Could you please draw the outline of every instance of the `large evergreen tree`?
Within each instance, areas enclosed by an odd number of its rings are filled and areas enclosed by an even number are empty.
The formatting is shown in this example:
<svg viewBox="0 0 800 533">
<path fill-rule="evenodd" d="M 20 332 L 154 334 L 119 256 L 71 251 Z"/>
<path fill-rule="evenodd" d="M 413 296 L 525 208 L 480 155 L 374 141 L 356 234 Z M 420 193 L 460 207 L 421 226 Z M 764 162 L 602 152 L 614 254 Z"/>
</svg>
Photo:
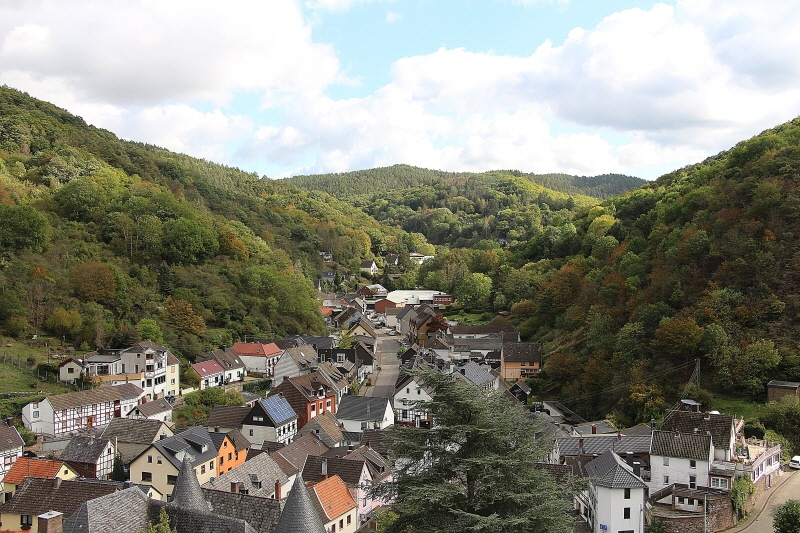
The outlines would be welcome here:
<svg viewBox="0 0 800 533">
<path fill-rule="evenodd" d="M 433 391 L 433 400 L 417 406 L 430 411 L 434 421 L 431 429 L 394 426 L 388 430 L 390 449 L 396 472 L 393 480 L 373 487 L 374 495 L 394 502 L 399 516 L 388 528 L 389 532 L 517 532 L 522 531 L 555 533 L 572 531 L 573 519 L 568 513 L 572 509 L 571 496 L 576 486 L 570 483 L 557 483 L 545 470 L 535 467 L 552 447 L 552 441 L 536 438 L 537 424 L 520 405 L 514 404 L 499 393 L 484 394 L 474 387 L 437 372 L 425 371 L 417 374 L 417 379 Z"/>
</svg>

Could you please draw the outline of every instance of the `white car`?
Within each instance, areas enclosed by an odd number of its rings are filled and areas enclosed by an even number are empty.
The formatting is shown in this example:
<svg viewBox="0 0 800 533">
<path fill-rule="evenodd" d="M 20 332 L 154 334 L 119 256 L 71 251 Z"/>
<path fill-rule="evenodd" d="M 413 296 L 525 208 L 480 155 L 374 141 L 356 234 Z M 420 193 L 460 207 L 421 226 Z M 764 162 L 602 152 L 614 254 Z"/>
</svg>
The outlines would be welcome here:
<svg viewBox="0 0 800 533">
<path fill-rule="evenodd" d="M 800 456 L 793 456 L 789 463 L 789 467 L 796 469 L 800 469 Z"/>
</svg>

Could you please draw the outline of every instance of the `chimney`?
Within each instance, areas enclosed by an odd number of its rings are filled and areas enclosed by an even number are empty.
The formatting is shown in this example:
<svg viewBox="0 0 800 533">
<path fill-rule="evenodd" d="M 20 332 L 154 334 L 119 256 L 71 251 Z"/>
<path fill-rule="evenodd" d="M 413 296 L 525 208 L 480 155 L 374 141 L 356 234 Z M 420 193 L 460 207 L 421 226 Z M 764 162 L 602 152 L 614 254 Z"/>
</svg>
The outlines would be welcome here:
<svg viewBox="0 0 800 533">
<path fill-rule="evenodd" d="M 582 437 L 580 438 L 579 439 L 579 448 L 582 454 L 583 451 L 584 445 L 584 438 Z"/>
<path fill-rule="evenodd" d="M 275 496 L 274 500 L 280 500 L 281 498 L 281 490 L 282 488 L 281 483 L 279 479 L 276 479 L 274 487 Z"/>
<path fill-rule="evenodd" d="M 655 419 L 651 419 L 650 424 L 651 427 L 651 431 L 654 431 L 656 426 L 656 421 Z"/>
<path fill-rule="evenodd" d="M 55 480 L 54 481 L 53 490 L 58 490 L 60 487 L 62 480 L 61 478 L 57 477 L 53 479 Z"/>
<path fill-rule="evenodd" d="M 133 485 L 131 481 L 127 480 L 123 482 L 122 488 L 124 489 L 128 489 L 132 487 Z"/>
<path fill-rule="evenodd" d="M 597 424 L 592 424 L 592 435 L 597 435 Z"/>
<path fill-rule="evenodd" d="M 634 454 L 633 456 L 633 452 L 628 451 L 630 452 L 626 452 L 626 463 L 630 466 L 632 467 L 634 462 L 633 460 Z"/>
<path fill-rule="evenodd" d="M 63 514 L 57 511 L 52 510 L 37 516 L 37 521 L 38 531 L 41 533 L 62 533 L 63 529 Z"/>
<path fill-rule="evenodd" d="M 620 431 L 618 431 L 617 436 L 617 440 L 620 441 L 622 439 L 622 435 Z"/>
<path fill-rule="evenodd" d="M 640 476 L 641 470 L 641 465 L 639 461 L 635 461 L 632 466 L 633 470 L 633 474 L 638 477 L 642 477 Z"/>
<path fill-rule="evenodd" d="M 323 459 L 322 463 L 321 464 L 321 474 L 323 477 L 323 479 L 327 479 L 328 471 L 327 464 L 327 460 Z"/>
<path fill-rule="evenodd" d="M 710 420 L 711 416 L 710 412 L 705 412 L 704 414 L 704 418 L 706 421 Z"/>
<path fill-rule="evenodd" d="M 235 494 L 239 492 L 239 482 L 237 481 L 232 481 L 230 484 L 230 492 Z"/>
</svg>

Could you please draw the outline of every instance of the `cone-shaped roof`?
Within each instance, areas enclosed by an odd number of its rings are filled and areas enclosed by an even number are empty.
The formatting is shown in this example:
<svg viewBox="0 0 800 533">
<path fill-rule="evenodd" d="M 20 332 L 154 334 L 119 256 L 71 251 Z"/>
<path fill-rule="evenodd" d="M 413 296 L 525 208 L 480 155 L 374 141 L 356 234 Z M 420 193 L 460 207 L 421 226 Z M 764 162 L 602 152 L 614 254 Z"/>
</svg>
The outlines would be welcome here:
<svg viewBox="0 0 800 533">
<path fill-rule="evenodd" d="M 209 511 L 209 506 L 204 497 L 190 458 L 189 454 L 185 454 L 181 466 L 172 495 L 172 503 L 181 507 L 205 511 Z"/>
<path fill-rule="evenodd" d="M 275 533 L 296 533 L 300 532 L 309 533 L 325 533 L 325 528 L 317 512 L 314 504 L 307 490 L 299 476 L 288 496 L 282 513 L 276 527 Z"/>
</svg>

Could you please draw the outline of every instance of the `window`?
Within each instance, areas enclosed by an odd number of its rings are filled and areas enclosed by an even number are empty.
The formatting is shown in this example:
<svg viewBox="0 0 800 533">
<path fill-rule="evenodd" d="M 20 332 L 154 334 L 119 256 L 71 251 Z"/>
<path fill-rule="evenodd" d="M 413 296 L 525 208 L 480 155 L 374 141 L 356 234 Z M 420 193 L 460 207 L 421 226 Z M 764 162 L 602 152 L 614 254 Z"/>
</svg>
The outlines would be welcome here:
<svg viewBox="0 0 800 533">
<path fill-rule="evenodd" d="M 677 502 L 680 504 L 684 504 L 685 502 L 685 498 L 683 497 L 677 497 Z"/>
<path fill-rule="evenodd" d="M 669 466 L 669 457 L 664 457 L 663 460 L 663 466 Z"/>
<path fill-rule="evenodd" d="M 223 466 L 224 464 L 225 459 L 224 457 L 220 457 L 220 466 Z"/>
<path fill-rule="evenodd" d="M 229 461 L 232 459 L 232 454 L 233 453 L 229 452 L 227 457 Z"/>
<path fill-rule="evenodd" d="M 253 436 L 254 435 L 254 431 L 255 430 L 251 429 L 249 431 L 249 436 Z"/>
<path fill-rule="evenodd" d="M 25 527 L 26 525 L 29 529 L 32 525 L 32 515 L 20 515 L 20 522 L 21 526 Z"/>
<path fill-rule="evenodd" d="M 206 467 L 204 463 L 202 466 L 201 464 L 201 474 L 205 474 L 206 470 Z"/>
<path fill-rule="evenodd" d="M 153 461 L 153 457 L 150 455 L 148 455 L 147 458 L 147 463 L 152 463 Z"/>
<path fill-rule="evenodd" d="M 157 464 L 162 464 L 162 458 L 161 456 L 157 456 Z"/>
<path fill-rule="evenodd" d="M 146 482 L 152 482 L 152 473 L 150 472 L 144 472 L 143 470 L 141 477 L 141 481 Z"/>
<path fill-rule="evenodd" d="M 347 525 L 350 525 L 351 523 L 351 514 L 348 514 L 346 518 L 347 522 Z"/>
<path fill-rule="evenodd" d="M 33 418 L 39 418 L 39 411 L 33 411 L 32 414 Z"/>
<path fill-rule="evenodd" d="M 256 422 L 263 422 L 264 419 L 263 416 L 253 416 L 253 421 Z"/>
<path fill-rule="evenodd" d="M 695 489 L 696 487 L 696 476 L 689 476 L 689 488 L 691 489 Z"/>
<path fill-rule="evenodd" d="M 209 468 L 210 470 L 214 470 L 214 461 L 210 461 L 209 464 Z"/>
<path fill-rule="evenodd" d="M 339 522 L 339 527 L 341 530 L 344 526 L 344 519 L 340 519 Z"/>
<path fill-rule="evenodd" d="M 687 500 L 688 505 L 692 506 L 696 503 L 695 502 L 694 498 L 688 498 L 688 502 Z"/>
<path fill-rule="evenodd" d="M 68 367 L 67 369 L 67 373 L 69 374 L 73 374 L 75 369 L 73 368 L 75 367 Z"/>
<path fill-rule="evenodd" d="M 629 506 L 623 509 L 623 518 L 626 519 L 630 519 L 630 515 L 631 515 Z"/>
<path fill-rule="evenodd" d="M 663 483 L 664 485 L 668 485 L 669 483 L 669 477 L 668 475 L 664 475 L 663 478 Z"/>
<path fill-rule="evenodd" d="M 522 361 L 524 362 L 520 362 L 520 366 L 522 367 L 526 366 L 526 362 Z"/>
<path fill-rule="evenodd" d="M 335 533 L 336 531 L 336 525 L 335 523 L 331 525 L 331 533 Z"/>
<path fill-rule="evenodd" d="M 316 403 L 315 403 L 311 405 L 311 412 L 314 413 L 316 412 Z"/>
<path fill-rule="evenodd" d="M 401 418 L 403 419 L 407 419 L 408 417 L 408 411 L 406 410 L 402 410 L 401 413 Z"/>
<path fill-rule="evenodd" d="M 624 499 L 631 499 L 631 489 L 629 488 L 625 488 L 624 491 Z"/>
<path fill-rule="evenodd" d="M 167 484 L 170 485 L 175 485 L 177 480 L 177 476 L 173 475 L 167 475 Z"/>
<path fill-rule="evenodd" d="M 689 463 L 690 468 L 692 468 L 692 469 L 696 468 L 696 460 L 690 460 Z"/>
<path fill-rule="evenodd" d="M 711 479 L 711 486 L 714 488 L 719 488 L 726 489 L 728 488 L 728 484 L 727 479 L 723 478 L 713 477 Z"/>
</svg>

